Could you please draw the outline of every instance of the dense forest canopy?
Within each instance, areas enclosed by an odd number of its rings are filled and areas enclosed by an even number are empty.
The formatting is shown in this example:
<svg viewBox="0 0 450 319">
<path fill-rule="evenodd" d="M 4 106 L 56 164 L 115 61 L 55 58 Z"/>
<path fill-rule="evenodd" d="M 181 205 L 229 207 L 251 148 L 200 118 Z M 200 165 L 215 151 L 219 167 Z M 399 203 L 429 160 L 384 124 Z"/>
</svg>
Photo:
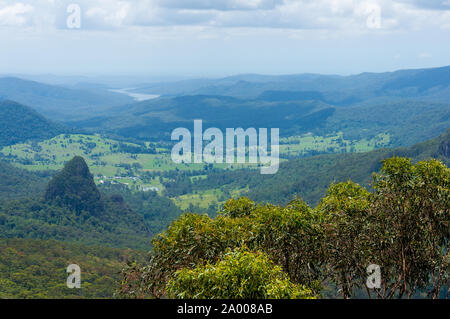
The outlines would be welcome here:
<svg viewBox="0 0 450 319">
<path fill-rule="evenodd" d="M 209 298 L 266 298 L 272 296 L 267 289 L 280 298 L 299 298 L 333 296 L 340 294 L 344 298 L 350 298 L 364 290 L 369 298 L 409 298 L 419 295 L 435 298 L 446 296 L 448 291 L 450 196 L 450 169 L 438 160 L 421 161 L 413 165 L 408 158 L 393 157 L 384 161 L 380 174 L 374 175 L 374 194 L 350 181 L 332 185 L 317 207 L 312 208 L 298 198 L 283 206 L 276 206 L 269 204 L 257 204 L 246 198 L 230 199 L 216 218 L 211 218 L 206 215 L 186 214 L 173 222 L 167 230 L 153 239 L 153 250 L 150 262 L 142 265 L 131 263 L 122 272 L 123 279 L 119 292 L 123 297 L 140 298 L 144 297 Z M 258 290 L 258 272 L 253 268 L 262 269 L 271 268 L 275 273 L 282 269 L 285 273 L 281 280 L 290 279 L 282 285 Z M 367 284 L 367 268 L 370 264 L 380 266 L 382 279 L 379 287 L 372 289 Z M 243 282 L 255 287 L 238 289 Z M 303 292 L 297 292 L 296 285 L 304 285 Z M 282 268 L 273 268 L 269 266 L 272 262 Z M 264 275 L 271 277 L 271 271 L 265 270 Z M 262 281 L 270 286 L 271 280 L 267 279 Z M 233 281 L 241 276 L 246 279 Z"/>
<path fill-rule="evenodd" d="M 130 249 L 120 249 L 101 246 L 89 246 L 52 240 L 38 240 L 14 238 L 1 238 L 0 243 L 0 299 L 24 299 L 87 298 L 113 298 L 119 282 L 119 273 L 124 263 L 130 260 L 145 260 L 145 254 L 139 251 L 134 251 Z M 67 266 L 74 263 L 81 266 L 83 289 L 68 289 L 65 284 L 67 277 Z"/>
<path fill-rule="evenodd" d="M 62 125 L 51 122 L 32 109 L 12 101 L 0 101 L 0 147 L 26 141 L 31 139 L 40 140 L 50 138 L 69 130 Z"/>
</svg>

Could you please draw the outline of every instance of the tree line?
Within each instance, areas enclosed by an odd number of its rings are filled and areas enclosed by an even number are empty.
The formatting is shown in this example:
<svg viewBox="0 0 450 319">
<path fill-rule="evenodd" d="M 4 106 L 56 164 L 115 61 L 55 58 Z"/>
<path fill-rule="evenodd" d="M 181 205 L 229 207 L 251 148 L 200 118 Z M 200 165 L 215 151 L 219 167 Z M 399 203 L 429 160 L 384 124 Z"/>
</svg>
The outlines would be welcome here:
<svg viewBox="0 0 450 319">
<path fill-rule="evenodd" d="M 448 297 L 449 277 L 449 260 L 448 247 L 450 212 L 450 169 L 438 160 L 422 161 L 414 164 L 407 158 L 394 157 L 384 160 L 380 173 L 373 175 L 373 193 L 351 181 L 331 185 L 317 206 L 313 208 L 297 197 L 286 205 L 259 204 L 245 197 L 228 200 L 215 218 L 191 213 L 185 214 L 173 222 L 167 230 L 154 238 L 150 262 L 143 264 L 129 262 L 123 270 L 118 296 L 132 298 L 315 298 L 328 297 L 409 298 L 418 297 L 439 298 Z M 378 288 L 372 289 L 367 283 L 369 265 L 379 265 L 381 282 Z"/>
</svg>

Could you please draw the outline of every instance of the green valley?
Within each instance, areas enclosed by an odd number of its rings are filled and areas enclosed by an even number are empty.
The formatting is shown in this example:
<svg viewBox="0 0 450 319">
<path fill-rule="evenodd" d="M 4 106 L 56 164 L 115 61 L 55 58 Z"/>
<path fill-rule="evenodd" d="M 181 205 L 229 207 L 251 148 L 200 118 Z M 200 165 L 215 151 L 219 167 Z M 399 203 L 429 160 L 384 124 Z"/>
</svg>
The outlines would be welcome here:
<svg viewBox="0 0 450 319">
<path fill-rule="evenodd" d="M 166 185 L 173 181 L 180 182 L 174 175 L 164 175 L 164 172 L 186 171 L 192 181 L 205 178 L 212 172 L 221 172 L 255 168 L 254 164 L 218 164 L 210 165 L 205 169 L 205 164 L 174 164 L 170 157 L 170 144 L 164 143 L 148 142 L 140 144 L 116 140 L 99 135 L 73 134 L 62 134 L 53 138 L 39 142 L 22 143 L 3 147 L 0 151 L 0 155 L 3 159 L 18 167 L 32 172 L 53 171 L 61 169 L 67 161 L 78 155 L 84 157 L 94 175 L 95 182 L 99 185 L 110 184 L 126 185 L 130 190 L 155 191 L 161 194 L 166 194 L 173 199 L 175 204 L 183 210 L 198 208 L 205 210 L 212 207 L 216 208 L 231 196 L 235 197 L 248 191 L 248 187 L 229 188 L 215 187 L 211 189 L 175 194 L 166 191 Z M 362 152 L 372 150 L 389 144 L 389 134 L 380 134 L 371 140 L 349 141 L 344 139 L 341 131 L 335 135 L 323 137 L 310 134 L 280 139 L 280 154 L 282 162 L 289 158 L 310 156 L 315 154 L 328 153 Z"/>
<path fill-rule="evenodd" d="M 280 155 L 283 157 L 304 157 L 310 155 L 315 155 L 323 153 L 332 153 L 367 152 L 378 148 L 387 147 L 390 145 L 390 135 L 386 133 L 381 133 L 370 139 L 352 140 L 354 141 L 346 140 L 342 132 L 338 132 L 337 134 L 323 137 L 321 136 L 316 136 L 311 133 L 300 136 L 293 136 L 280 139 Z"/>
<path fill-rule="evenodd" d="M 241 75 L 225 78 L 149 84 L 131 81 L 128 89 L 93 83 L 73 83 L 64 87 L 8 77 L 0 79 L 0 298 L 328 298 L 366 297 L 366 266 L 375 262 L 383 267 L 384 290 L 369 291 L 368 296 L 379 298 L 448 297 L 448 246 L 450 138 L 449 67 L 375 74 L 367 73 L 351 76 L 300 75 L 278 76 Z M 181 128 L 185 151 L 209 144 L 206 132 L 198 139 L 194 124 L 202 121 L 202 132 L 211 127 L 216 141 L 231 141 L 223 132 L 228 128 L 255 128 L 260 154 L 264 154 L 264 128 L 279 130 L 280 165 L 275 174 L 265 174 L 260 169 L 264 162 L 211 164 L 197 158 L 197 163 L 175 163 L 172 157 L 174 128 Z M 68 264 L 78 264 L 82 270 L 82 290 L 72 290 L 66 286 Z M 117 92 L 157 94 L 159 98 L 134 100 Z M 249 134 L 232 140 L 247 143 L 255 136 Z M 274 138 L 271 133 L 266 142 L 272 156 Z M 224 143 L 214 149 L 215 156 L 223 145 L 231 158 L 230 146 Z M 255 149 L 245 145 L 244 153 L 247 160 Z M 32 108 L 9 100 L 30 104 Z"/>
</svg>

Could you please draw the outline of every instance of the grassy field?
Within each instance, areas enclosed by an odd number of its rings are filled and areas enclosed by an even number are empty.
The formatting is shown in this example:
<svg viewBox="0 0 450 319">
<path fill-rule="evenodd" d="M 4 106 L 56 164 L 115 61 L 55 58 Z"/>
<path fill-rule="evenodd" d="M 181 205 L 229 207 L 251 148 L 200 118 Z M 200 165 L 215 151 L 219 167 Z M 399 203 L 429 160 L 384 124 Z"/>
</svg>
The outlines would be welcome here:
<svg viewBox="0 0 450 319">
<path fill-rule="evenodd" d="M 156 154 L 131 153 L 122 151 L 120 146 L 131 147 L 145 149 L 149 147 L 149 142 L 144 146 L 131 143 L 121 142 L 96 135 L 60 135 L 52 139 L 37 143 L 24 143 L 5 147 L 0 151 L 6 159 L 21 167 L 31 170 L 60 170 L 66 162 L 76 155 L 83 156 L 91 167 L 93 174 L 107 176 L 125 176 L 131 169 L 137 171 L 199 170 L 203 168 L 205 164 L 175 164 L 170 157 L 170 150 L 159 146 L 155 146 Z M 332 136 L 325 137 L 309 135 L 295 136 L 280 139 L 280 154 L 292 156 L 309 154 L 307 152 L 331 152 L 335 153 L 350 152 L 364 152 L 389 145 L 390 139 L 388 134 L 381 134 L 370 140 L 350 141 L 343 139 L 342 132 Z M 251 165 L 248 164 L 213 164 L 217 168 L 229 168 L 236 169 Z"/>
<path fill-rule="evenodd" d="M 60 135 L 54 138 L 38 143 L 25 143 L 4 147 L 0 152 L 5 156 L 20 166 L 32 170 L 52 170 L 59 169 L 69 160 L 76 155 L 83 156 L 91 166 L 95 174 L 111 175 L 119 171 L 123 171 L 120 166 L 123 165 L 133 165 L 139 164 L 141 169 L 145 171 L 190 170 L 199 170 L 203 168 L 205 164 L 175 164 L 170 157 L 170 150 L 165 148 L 156 147 L 156 154 L 139 154 L 120 151 L 119 146 L 120 144 L 133 147 L 144 147 L 136 144 L 120 142 L 97 135 Z M 222 168 L 241 168 L 243 164 L 236 164 L 230 165 L 225 163 L 223 164 L 214 164 L 215 167 Z"/>
<path fill-rule="evenodd" d="M 204 164 L 175 164 L 170 157 L 170 150 L 159 147 L 155 147 L 157 154 L 134 154 L 121 151 L 121 146 L 138 148 L 142 146 L 136 144 L 120 142 L 97 135 L 78 135 L 60 135 L 54 138 L 38 143 L 23 143 L 5 147 L 0 151 L 4 158 L 19 167 L 29 170 L 37 171 L 48 170 L 60 170 L 66 162 L 77 155 L 84 157 L 95 177 L 97 183 L 108 180 L 138 187 L 156 187 L 162 190 L 163 186 L 155 178 L 149 183 L 143 183 L 139 176 L 145 172 L 151 172 L 175 170 L 200 170 L 204 169 Z M 243 164 L 213 164 L 217 168 L 223 168 L 237 169 L 247 166 Z M 149 146 L 148 142 L 144 148 Z"/>
<path fill-rule="evenodd" d="M 39 143 L 26 143 L 5 147 L 1 151 L 5 156 L 9 157 L 18 164 L 26 169 L 35 170 L 52 170 L 59 169 L 69 160 L 76 155 L 83 156 L 91 167 L 94 174 L 102 174 L 107 176 L 118 175 L 126 169 L 121 166 L 139 164 L 141 169 L 151 171 L 162 171 L 172 169 L 191 169 L 186 165 L 176 165 L 171 160 L 167 150 L 159 148 L 159 154 L 134 154 L 122 152 L 118 150 L 120 144 L 130 146 L 139 147 L 139 145 L 130 143 L 124 143 L 109 139 L 96 135 L 61 135 L 52 139 Z"/>
<path fill-rule="evenodd" d="M 300 156 L 311 155 L 315 153 L 335 153 L 358 152 L 365 152 L 370 151 L 376 148 L 385 147 L 390 144 L 390 134 L 380 134 L 369 140 L 364 139 L 357 141 L 350 141 L 344 139 L 342 132 L 340 132 L 335 135 L 325 137 L 308 134 L 301 136 L 292 136 L 288 138 L 284 138 L 280 139 L 280 154 L 286 156 Z"/>
</svg>

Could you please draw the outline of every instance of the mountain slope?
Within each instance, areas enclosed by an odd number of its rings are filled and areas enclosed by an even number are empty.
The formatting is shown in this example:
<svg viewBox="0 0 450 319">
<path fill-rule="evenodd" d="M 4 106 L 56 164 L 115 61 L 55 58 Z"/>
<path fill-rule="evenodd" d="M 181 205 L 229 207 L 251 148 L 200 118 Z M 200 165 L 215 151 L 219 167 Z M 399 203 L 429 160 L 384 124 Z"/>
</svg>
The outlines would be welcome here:
<svg viewBox="0 0 450 319">
<path fill-rule="evenodd" d="M 41 195 L 45 189 L 46 185 L 47 179 L 44 175 L 31 172 L 17 168 L 9 164 L 0 161 L 0 199 L 10 199 Z"/>
<path fill-rule="evenodd" d="M 15 238 L 1 238 L 0 243 L 0 281 L 2 285 L 0 291 L 0 299 L 18 298 L 20 299 L 75 298 L 113 298 L 117 283 L 120 279 L 119 273 L 127 261 L 132 259 L 143 260 L 145 253 L 128 249 L 122 249 L 92 246 L 60 242 L 52 240 L 47 241 Z M 68 289 L 65 284 L 68 276 L 66 272 L 67 266 L 73 263 L 79 265 L 82 271 L 82 289 Z"/>
<path fill-rule="evenodd" d="M 193 119 L 202 119 L 205 127 L 217 127 L 221 129 L 232 127 L 272 127 L 279 128 L 282 137 L 312 133 L 321 137 L 343 132 L 345 139 L 354 140 L 371 139 L 380 134 L 389 134 L 392 147 L 407 146 L 432 138 L 450 126 L 450 66 L 438 68 L 410 70 L 381 73 L 365 73 L 349 76 L 322 75 L 310 74 L 276 76 L 242 75 L 219 79 L 195 80 L 170 83 L 156 84 L 135 91 L 143 93 L 163 94 L 166 87 L 180 91 L 174 96 L 109 108 L 107 113 L 97 115 L 67 123 L 93 132 L 100 129 L 104 132 L 139 139 L 169 140 L 171 131 L 178 127 L 192 128 Z"/>
<path fill-rule="evenodd" d="M 331 116 L 335 109 L 326 104 L 319 101 L 294 101 L 278 102 L 245 100 L 222 96 L 215 96 L 197 95 L 151 100 L 111 109 L 108 117 L 94 118 L 86 121 L 68 122 L 68 124 L 95 131 L 100 127 L 105 131 L 123 136 L 143 139 L 156 138 L 170 140 L 171 131 L 178 127 L 193 127 L 193 119 L 202 119 L 205 127 L 216 127 L 223 130 L 234 127 L 267 127 L 277 127 L 285 129 L 284 134 L 300 132 L 307 132 L 313 128 L 323 126 L 327 118 Z"/>
<path fill-rule="evenodd" d="M 15 237 L 37 239 L 52 239 L 71 242 L 77 242 L 92 245 L 102 245 L 114 247 L 124 247 L 140 249 L 145 249 L 149 248 L 150 233 L 142 216 L 136 213 L 128 207 L 120 195 L 108 196 L 101 194 L 93 183 L 93 179 L 83 159 L 75 156 L 60 173 L 53 178 L 48 185 L 45 198 L 41 199 L 26 199 L 0 202 L 0 237 L 10 238 Z"/>
<path fill-rule="evenodd" d="M 136 89 L 136 92 L 166 95 L 223 95 L 241 98 L 256 98 L 266 91 L 287 91 L 294 92 L 309 91 L 318 94 L 324 94 L 328 100 L 342 103 L 347 100 L 351 104 L 356 101 L 365 100 L 381 96 L 400 96 L 417 97 L 438 102 L 447 102 L 450 97 L 450 66 L 436 68 L 403 70 L 381 73 L 363 73 L 355 75 L 346 76 L 311 74 L 285 75 L 278 76 L 256 75 L 241 75 L 217 79 L 190 80 L 178 82 L 153 84 Z"/>
<path fill-rule="evenodd" d="M 30 139 L 41 140 L 51 138 L 68 130 L 68 129 L 58 124 L 51 122 L 32 109 L 28 107 L 12 101 L 0 101 L 0 147 L 19 143 Z"/>
<path fill-rule="evenodd" d="M 21 299 L 64 298 L 113 298 L 117 283 L 120 279 L 119 273 L 127 261 L 133 259 L 144 260 L 145 253 L 128 249 L 121 249 L 101 247 L 59 242 L 52 240 L 47 241 L 27 239 L 5 239 L 1 238 L 0 243 L 0 281 L 2 285 L 0 291 L 0 299 L 17 298 Z M 68 289 L 65 284 L 68 276 L 66 272 L 67 266 L 73 263 L 78 264 L 82 271 L 82 289 Z"/>
<path fill-rule="evenodd" d="M 395 156 L 409 157 L 416 161 L 432 158 L 437 158 L 450 166 L 450 129 L 447 132 L 436 138 L 407 148 L 387 149 L 381 149 L 365 153 L 358 153 L 323 155 L 307 158 L 290 160 L 281 164 L 278 173 L 273 175 L 262 175 L 257 171 L 241 170 L 212 173 L 205 179 L 197 181 L 193 186 L 193 191 L 214 188 L 219 185 L 234 189 L 249 188 L 248 196 L 257 201 L 265 201 L 277 204 L 284 204 L 297 195 L 313 205 L 317 204 L 320 198 L 324 196 L 327 189 L 331 183 L 345 181 L 350 179 L 366 187 L 370 186 L 372 173 L 381 169 L 381 160 Z"/>
<path fill-rule="evenodd" d="M 66 163 L 65 167 L 49 182 L 44 197 L 46 201 L 62 205 L 76 211 L 78 213 L 85 211 L 95 214 L 99 214 L 104 211 L 105 208 L 100 193 L 95 184 L 93 176 L 91 174 L 87 165 L 83 158 L 79 156 L 75 156 L 73 159 Z"/>
<path fill-rule="evenodd" d="M 96 90 L 95 92 L 87 90 L 70 89 L 63 87 L 44 84 L 37 82 L 11 77 L 0 78 L 0 98 L 4 100 L 13 100 L 23 104 L 28 105 L 44 115 L 54 119 L 63 119 L 69 115 L 80 115 L 80 113 L 89 114 L 101 109 L 101 107 L 107 107 L 129 103 L 133 102 L 133 99 L 125 95 L 104 90 Z"/>
<path fill-rule="evenodd" d="M 383 102 L 370 103 L 338 108 L 336 110 L 332 117 L 328 118 L 327 122 L 324 128 L 317 130 L 318 133 L 325 134 L 330 131 L 342 131 L 347 139 L 359 139 L 382 133 L 386 133 L 390 134 L 392 147 L 407 146 L 433 138 L 450 127 L 450 103 L 438 103 L 406 99 L 404 100 L 387 100 Z"/>
<path fill-rule="evenodd" d="M 348 106 L 332 104 L 325 95 L 313 91 L 291 92 L 267 91 L 256 99 L 242 99 L 226 96 L 199 95 L 164 98 L 111 108 L 107 116 L 92 118 L 82 121 L 73 121 L 66 123 L 92 132 L 100 131 L 117 135 L 145 140 L 151 139 L 169 141 L 172 130 L 178 127 L 192 128 L 194 119 L 202 119 L 204 128 L 215 127 L 221 129 L 241 127 L 245 128 L 254 127 L 279 128 L 281 137 L 311 133 L 320 136 L 326 136 L 342 132 L 345 139 L 352 140 L 372 139 L 379 134 L 389 134 L 392 147 L 407 146 L 432 138 L 450 126 L 450 103 L 441 103 L 417 100 L 412 98 L 386 98 L 367 101 Z"/>
<path fill-rule="evenodd" d="M 450 159 L 447 148 L 450 141 L 450 130 L 436 138 L 407 148 L 387 149 L 381 149 L 366 153 L 337 154 L 290 161 L 281 167 L 280 173 L 268 178 L 262 176 L 256 177 L 255 186 L 249 193 L 252 198 L 277 202 L 286 201 L 296 194 L 314 204 L 323 196 L 330 183 L 345 181 L 349 179 L 362 185 L 369 187 L 372 180 L 371 174 L 378 171 L 381 167 L 381 160 L 395 156 L 407 157 L 417 161 L 432 158 L 437 158 L 450 166 Z"/>
</svg>

